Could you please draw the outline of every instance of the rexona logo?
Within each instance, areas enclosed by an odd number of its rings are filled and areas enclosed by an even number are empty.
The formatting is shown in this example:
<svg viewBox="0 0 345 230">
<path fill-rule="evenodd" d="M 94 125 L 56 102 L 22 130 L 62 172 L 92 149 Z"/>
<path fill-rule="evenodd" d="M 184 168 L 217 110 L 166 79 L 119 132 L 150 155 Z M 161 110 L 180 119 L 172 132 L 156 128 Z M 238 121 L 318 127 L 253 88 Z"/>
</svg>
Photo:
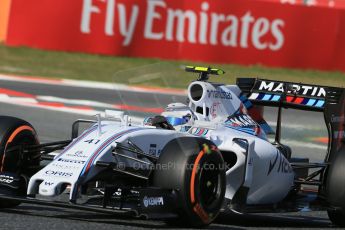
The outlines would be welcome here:
<svg viewBox="0 0 345 230">
<path fill-rule="evenodd" d="M 222 90 L 207 90 L 208 97 L 210 98 L 214 98 L 218 99 L 216 98 L 225 99 L 232 99 L 232 96 L 230 92 L 226 92 Z"/>
<path fill-rule="evenodd" d="M 53 176 L 64 177 L 70 177 L 74 174 L 73 173 L 65 172 L 50 170 L 49 170 L 44 173 L 47 175 Z"/>
<path fill-rule="evenodd" d="M 59 162 L 63 162 L 75 164 L 84 164 L 85 162 L 86 161 L 76 160 L 69 159 L 59 158 L 58 160 Z"/>
<path fill-rule="evenodd" d="M 163 197 L 147 197 L 146 195 L 143 199 L 143 203 L 146 208 L 150 206 L 162 206 L 164 205 L 164 201 Z"/>
<path fill-rule="evenodd" d="M 260 81 L 258 85 L 254 88 L 261 91 L 265 91 L 278 92 L 283 93 L 284 91 L 284 85 L 290 87 L 287 89 L 287 93 L 293 93 L 298 95 L 309 96 L 322 97 L 326 97 L 326 90 L 322 87 L 306 85 L 294 84 L 289 84 L 288 86 L 288 83 L 276 82 Z"/>
<path fill-rule="evenodd" d="M 238 10 L 242 15 L 231 13 L 231 7 L 227 8 L 229 12 L 224 13 L 219 11 L 227 10 L 210 1 L 205 1 L 198 5 L 194 4 L 193 8 L 185 9 L 175 8 L 169 5 L 168 1 L 146 0 L 146 7 L 141 7 L 136 4 L 124 3 L 120 3 L 114 0 L 106 0 L 102 1 L 92 0 L 83 0 L 80 29 L 83 34 L 91 34 L 95 28 L 92 28 L 93 15 L 97 15 L 102 14 L 104 19 L 102 27 L 105 35 L 112 37 L 117 35 L 117 30 L 123 39 L 122 46 L 130 46 L 134 37 L 140 36 L 148 40 L 162 40 L 170 42 L 187 42 L 192 44 L 211 45 L 220 45 L 225 47 L 244 48 L 253 47 L 259 50 L 266 50 L 279 51 L 283 46 L 285 41 L 283 30 L 285 26 L 285 22 L 279 18 L 268 19 L 262 15 L 255 16 L 250 10 Z"/>
</svg>

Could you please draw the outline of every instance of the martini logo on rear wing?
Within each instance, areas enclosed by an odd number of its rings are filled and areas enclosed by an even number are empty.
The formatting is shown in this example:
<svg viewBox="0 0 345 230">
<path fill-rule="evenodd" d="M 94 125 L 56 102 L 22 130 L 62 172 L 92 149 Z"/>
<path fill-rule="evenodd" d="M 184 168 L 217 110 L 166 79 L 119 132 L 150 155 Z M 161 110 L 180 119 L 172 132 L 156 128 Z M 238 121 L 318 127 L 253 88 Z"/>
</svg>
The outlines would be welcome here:
<svg viewBox="0 0 345 230">
<path fill-rule="evenodd" d="M 259 91 L 264 91 L 282 93 L 286 92 L 287 94 L 291 94 L 304 96 L 315 97 L 320 97 L 325 98 L 326 96 L 326 92 L 324 87 L 318 86 L 307 85 L 295 84 L 294 83 L 290 84 L 281 82 L 274 82 L 272 81 L 258 80 L 253 88 Z"/>
<path fill-rule="evenodd" d="M 243 93 L 247 96 L 249 100 L 256 104 L 266 105 L 271 106 L 277 106 L 282 105 L 286 107 L 292 107 L 301 109 L 312 110 L 323 110 L 325 104 L 328 97 L 327 93 L 332 89 L 336 89 L 336 88 L 314 85 L 277 81 L 266 80 L 262 79 L 248 78 L 237 78 L 237 84 L 241 89 Z"/>
</svg>

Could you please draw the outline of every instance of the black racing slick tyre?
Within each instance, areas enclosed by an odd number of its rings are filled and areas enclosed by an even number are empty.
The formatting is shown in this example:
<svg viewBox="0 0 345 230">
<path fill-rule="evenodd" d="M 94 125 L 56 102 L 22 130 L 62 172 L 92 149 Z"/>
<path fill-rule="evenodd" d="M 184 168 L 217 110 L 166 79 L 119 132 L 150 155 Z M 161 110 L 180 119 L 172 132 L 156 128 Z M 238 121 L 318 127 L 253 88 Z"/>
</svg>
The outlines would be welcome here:
<svg viewBox="0 0 345 230">
<path fill-rule="evenodd" d="M 14 180 L 18 180 L 16 189 L 11 186 L 6 186 L 5 184 L 1 184 L 0 189 L 0 193 L 7 195 L 26 195 L 26 186 L 27 182 L 26 179 L 32 175 L 38 170 L 40 162 L 40 151 L 30 153 L 25 155 L 20 148 L 26 145 L 34 145 L 39 144 L 36 133 L 32 125 L 25 121 L 14 117 L 4 116 L 0 116 L 0 173 L 6 175 L 11 175 L 12 178 L 17 178 Z M 19 202 L 4 200 L 0 200 L 0 208 L 8 208 L 18 206 Z"/>
<path fill-rule="evenodd" d="M 340 227 L 345 227 L 345 213 L 341 210 L 328 210 L 328 216 L 332 223 L 337 226 Z"/>
<path fill-rule="evenodd" d="M 328 215 L 333 224 L 338 226 L 345 227 L 345 176 L 344 178 L 345 172 L 345 147 L 342 147 L 334 156 L 333 160 L 330 163 L 329 168 L 327 172 L 326 187 L 326 197 L 328 202 L 332 208 L 328 211 Z"/>
<path fill-rule="evenodd" d="M 176 211 L 182 221 L 179 222 L 191 227 L 200 227 L 208 225 L 217 217 L 223 204 L 226 186 L 225 181 L 225 168 L 224 161 L 221 154 L 213 143 L 205 139 L 190 137 L 182 137 L 170 141 L 164 148 L 158 160 L 156 169 L 153 176 L 153 185 L 160 188 L 176 190 L 178 195 L 177 209 Z"/>
</svg>

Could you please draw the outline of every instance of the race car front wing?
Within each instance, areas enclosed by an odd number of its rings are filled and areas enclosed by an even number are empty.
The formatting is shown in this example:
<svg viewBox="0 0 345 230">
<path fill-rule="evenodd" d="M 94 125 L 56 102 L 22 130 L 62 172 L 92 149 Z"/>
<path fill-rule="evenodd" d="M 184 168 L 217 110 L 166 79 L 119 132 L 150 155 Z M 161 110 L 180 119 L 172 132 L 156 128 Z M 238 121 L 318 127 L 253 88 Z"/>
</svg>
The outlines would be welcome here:
<svg viewBox="0 0 345 230">
<path fill-rule="evenodd" d="M 126 216 L 150 219 L 158 219 L 173 218 L 177 217 L 177 211 L 178 207 L 177 196 L 178 191 L 172 190 L 149 187 L 145 188 L 123 189 L 119 192 L 119 190 L 112 187 L 105 187 L 105 189 L 97 194 L 93 195 L 84 195 L 79 197 L 78 202 L 69 201 L 67 192 L 55 198 L 39 196 L 34 197 L 28 196 L 17 196 L 4 194 L 0 194 L 0 202 L 4 200 L 9 201 L 13 201 L 23 203 L 34 204 L 59 208 L 63 208 L 90 211 L 121 216 Z M 0 186 L 11 187 L 11 183 L 0 182 Z M 18 181 L 16 178 L 14 181 Z"/>
</svg>

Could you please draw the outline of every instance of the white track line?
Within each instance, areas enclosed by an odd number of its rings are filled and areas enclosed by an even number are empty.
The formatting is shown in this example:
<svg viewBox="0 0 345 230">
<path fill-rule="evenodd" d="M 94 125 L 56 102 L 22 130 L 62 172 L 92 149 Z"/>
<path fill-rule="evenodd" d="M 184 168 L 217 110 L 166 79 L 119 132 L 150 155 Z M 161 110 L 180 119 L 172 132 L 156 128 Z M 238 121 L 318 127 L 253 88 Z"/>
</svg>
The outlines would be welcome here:
<svg viewBox="0 0 345 230">
<path fill-rule="evenodd" d="M 297 147 L 302 148 L 318 149 L 323 150 L 327 150 L 327 146 L 326 144 L 322 145 L 323 144 L 318 144 L 310 142 L 304 142 L 288 139 L 287 139 L 283 141 L 283 143 L 289 146 Z"/>
<path fill-rule="evenodd" d="M 324 127 L 326 127 L 321 125 L 319 126 L 304 125 L 294 124 L 282 123 L 282 127 L 284 128 L 284 127 L 292 129 L 301 130 L 306 130 L 317 131 L 324 130 L 323 126 Z M 268 124 L 273 127 L 276 127 L 276 122 L 272 121 L 267 121 Z"/>
<path fill-rule="evenodd" d="M 112 108 L 113 106 L 112 104 L 104 103 L 96 101 L 87 100 L 77 99 L 69 99 L 51 96 L 37 96 L 36 98 L 43 101 L 53 102 L 57 102 L 67 104 L 83 106 L 102 107 L 108 108 Z"/>
<path fill-rule="evenodd" d="M 130 86 L 123 84 L 113 83 L 109 83 L 93 81 L 80 80 L 62 79 L 53 79 L 37 77 L 33 77 L 13 76 L 4 74 L 0 74 L 0 80 L 4 81 L 23 82 L 41 84 L 55 85 L 75 87 L 89 88 L 98 89 L 115 90 L 135 92 L 164 94 L 171 95 L 186 95 L 188 91 L 184 90 L 174 89 L 154 87 Z"/>
<path fill-rule="evenodd" d="M 69 113 L 82 115 L 85 116 L 95 116 L 96 114 L 100 114 L 104 117 L 105 116 L 105 112 L 104 111 L 94 110 L 85 110 L 76 108 L 64 107 L 57 107 L 38 104 L 38 103 L 34 101 L 36 99 L 30 100 L 26 100 L 29 99 L 33 99 L 31 98 L 18 98 L 18 100 L 9 100 L 9 97 L 8 98 L 2 97 L 0 97 L 0 102 L 3 103 L 20 106 L 35 108 L 44 109 L 54 111 Z M 132 117 L 131 115 L 131 120 L 136 123 L 140 123 L 143 121 L 143 117 Z"/>
</svg>

